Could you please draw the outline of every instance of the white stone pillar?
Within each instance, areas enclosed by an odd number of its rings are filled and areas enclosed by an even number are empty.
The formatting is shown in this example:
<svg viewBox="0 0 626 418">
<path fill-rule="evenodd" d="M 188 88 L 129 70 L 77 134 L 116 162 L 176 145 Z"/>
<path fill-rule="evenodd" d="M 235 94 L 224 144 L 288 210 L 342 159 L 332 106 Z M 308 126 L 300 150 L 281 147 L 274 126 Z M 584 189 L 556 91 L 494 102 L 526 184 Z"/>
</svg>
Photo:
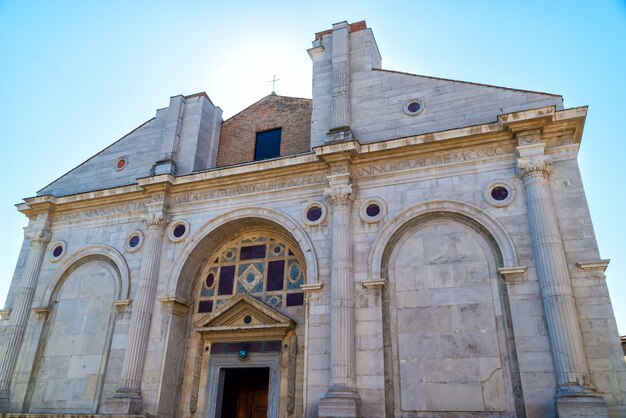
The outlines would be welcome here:
<svg viewBox="0 0 626 418">
<path fill-rule="evenodd" d="M 30 236 L 31 247 L 20 284 L 16 291 L 15 300 L 8 323 L 5 328 L 3 350 L 0 354 L 0 411 L 7 411 L 9 405 L 11 380 L 20 349 L 29 315 L 45 251 L 51 235 L 48 229 L 45 227 Z"/>
<path fill-rule="evenodd" d="M 150 326 L 154 306 L 159 274 L 159 267 L 164 234 L 168 221 L 163 212 L 149 215 L 146 219 L 148 227 L 143 252 L 143 259 L 140 273 L 138 290 L 132 304 L 132 310 L 128 341 L 123 363 L 120 383 L 113 398 L 106 401 L 103 407 L 103 414 L 141 414 L 141 383 Z"/>
<path fill-rule="evenodd" d="M 330 186 L 325 192 L 325 196 L 329 199 L 332 205 L 331 248 L 331 265 L 330 288 L 331 298 L 330 321 L 330 386 L 326 395 L 320 400 L 319 411 L 319 417 L 355 417 L 360 416 L 360 401 L 355 386 L 354 308 L 353 297 L 354 290 L 353 273 L 352 231 L 351 225 L 353 194 L 349 174 L 346 169 L 344 173 L 328 176 Z"/>
<path fill-rule="evenodd" d="M 349 84 L 350 73 L 349 70 L 349 27 L 348 23 L 344 21 L 333 25 L 332 32 L 332 59 L 333 75 L 332 98 L 332 119 L 331 124 L 333 128 L 348 127 L 350 123 Z"/>
<path fill-rule="evenodd" d="M 164 128 L 162 132 L 162 146 L 159 160 L 155 163 L 154 170 L 154 175 L 167 174 L 176 174 L 176 155 L 180 139 L 180 135 L 182 128 L 185 104 L 185 99 L 183 95 L 170 97 L 170 101 Z"/>
<path fill-rule="evenodd" d="M 519 173 L 524 183 L 532 245 L 536 268 L 540 286 L 552 354 L 557 376 L 557 406 L 560 418 L 568 417 L 579 406 L 583 406 L 583 398 L 588 398 L 589 402 L 594 403 L 594 409 L 602 409 L 602 397 L 594 397 L 594 389 L 591 385 L 579 321 L 563 244 L 556 214 L 552 202 L 552 195 L 549 182 L 552 160 L 549 156 L 543 155 L 543 146 L 531 145 L 517 148 L 521 156 L 518 160 Z M 576 404 L 572 409 L 569 397 L 577 397 Z M 561 408 L 566 404 L 566 409 Z"/>
</svg>

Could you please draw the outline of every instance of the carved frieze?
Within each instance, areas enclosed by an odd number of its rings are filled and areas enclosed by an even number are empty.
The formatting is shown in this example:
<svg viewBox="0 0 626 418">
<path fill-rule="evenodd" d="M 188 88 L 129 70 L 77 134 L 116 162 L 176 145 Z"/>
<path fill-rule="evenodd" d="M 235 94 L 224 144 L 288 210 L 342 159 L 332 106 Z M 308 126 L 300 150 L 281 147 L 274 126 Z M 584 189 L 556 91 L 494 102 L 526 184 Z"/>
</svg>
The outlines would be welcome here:
<svg viewBox="0 0 626 418">
<path fill-rule="evenodd" d="M 309 176 L 292 177 L 269 182 L 246 185 L 242 185 L 214 190 L 198 193 L 193 193 L 176 196 L 170 199 L 171 204 L 182 204 L 227 198 L 245 194 L 260 193 L 276 190 L 313 185 L 321 185 L 325 183 L 325 175 L 311 175 Z"/>
<path fill-rule="evenodd" d="M 56 220 L 61 222 L 87 219 L 92 218 L 116 215 L 127 215 L 133 212 L 145 210 L 145 204 L 141 202 L 125 205 L 119 205 L 101 208 L 96 208 L 84 211 L 61 214 L 56 216 Z"/>
<path fill-rule="evenodd" d="M 508 152 L 502 147 L 492 147 L 490 148 L 483 148 L 472 150 L 451 152 L 440 154 L 436 154 L 418 158 L 406 159 L 358 167 L 354 171 L 356 175 L 360 177 L 367 176 L 373 176 L 383 174 L 436 166 L 459 164 L 488 159 L 505 155 Z"/>
<path fill-rule="evenodd" d="M 289 414 L 293 414 L 295 407 L 296 383 L 296 374 L 297 354 L 298 340 L 295 334 L 291 336 L 289 344 L 288 362 L 287 377 L 287 411 Z"/>
</svg>

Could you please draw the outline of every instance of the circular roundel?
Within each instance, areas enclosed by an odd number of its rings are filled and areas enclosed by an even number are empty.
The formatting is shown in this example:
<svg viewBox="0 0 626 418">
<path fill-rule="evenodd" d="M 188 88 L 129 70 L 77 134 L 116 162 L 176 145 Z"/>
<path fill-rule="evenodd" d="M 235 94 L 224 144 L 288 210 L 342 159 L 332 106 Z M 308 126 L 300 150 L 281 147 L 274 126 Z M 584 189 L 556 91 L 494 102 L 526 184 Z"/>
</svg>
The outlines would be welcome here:
<svg viewBox="0 0 626 418">
<path fill-rule="evenodd" d="M 63 247 L 59 245 L 58 245 L 53 249 L 52 254 L 52 256 L 56 258 L 60 257 L 63 252 Z"/>
<path fill-rule="evenodd" d="M 371 223 L 376 223 L 380 221 L 385 217 L 387 209 L 385 202 L 379 198 L 368 198 L 361 204 L 359 213 L 360 217 L 364 222 Z"/>
<path fill-rule="evenodd" d="M 497 181 L 489 184 L 484 191 L 484 197 L 487 203 L 495 207 L 505 207 L 509 205 L 514 201 L 515 197 L 515 189 L 512 185 L 507 182 L 503 181 Z"/>
<path fill-rule="evenodd" d="M 61 259 L 66 253 L 66 243 L 63 241 L 59 241 L 52 243 L 49 248 L 51 248 L 49 255 L 50 260 L 55 261 L 57 261 Z"/>
<path fill-rule="evenodd" d="M 123 170 L 128 164 L 128 157 L 126 156 L 122 156 L 116 160 L 114 168 L 119 171 Z"/>
<path fill-rule="evenodd" d="M 315 222 L 321 219 L 322 214 L 322 210 L 321 207 L 317 206 L 312 206 L 307 210 L 306 214 L 307 220 L 311 222 Z"/>
<path fill-rule="evenodd" d="M 304 207 L 302 214 L 302 216 L 304 223 L 311 226 L 319 224 L 323 222 L 326 216 L 326 209 L 325 205 L 320 202 L 312 202 Z"/>
<path fill-rule="evenodd" d="M 415 116 L 419 114 L 423 111 L 424 107 L 423 103 L 421 100 L 417 99 L 412 99 L 408 101 L 407 101 L 404 106 L 404 113 L 410 116 Z"/>
<path fill-rule="evenodd" d="M 144 237 L 142 231 L 137 230 L 130 233 L 127 239 L 125 244 L 125 248 L 128 252 L 132 252 L 136 251 L 141 247 L 143 243 Z"/>
<path fill-rule="evenodd" d="M 508 197 L 509 193 L 506 187 L 501 186 L 497 186 L 492 189 L 490 194 L 492 198 L 498 201 L 502 201 L 506 199 Z"/>
<path fill-rule="evenodd" d="M 188 235 L 189 231 L 189 222 L 182 220 L 181 221 L 177 221 L 172 224 L 169 230 L 169 237 L 171 241 L 177 242 L 182 240 Z"/>
<path fill-rule="evenodd" d="M 178 238 L 182 237 L 185 233 L 186 232 L 186 228 L 184 224 L 179 224 L 174 227 L 173 232 L 172 232 L 174 237 Z"/>
<path fill-rule="evenodd" d="M 379 214 L 381 210 L 379 205 L 375 203 L 370 203 L 366 208 L 366 215 L 370 217 L 375 217 Z"/>
<path fill-rule="evenodd" d="M 211 289 L 215 283 L 215 274 L 212 272 L 208 274 L 206 280 L 205 279 L 205 284 L 208 289 Z"/>
</svg>

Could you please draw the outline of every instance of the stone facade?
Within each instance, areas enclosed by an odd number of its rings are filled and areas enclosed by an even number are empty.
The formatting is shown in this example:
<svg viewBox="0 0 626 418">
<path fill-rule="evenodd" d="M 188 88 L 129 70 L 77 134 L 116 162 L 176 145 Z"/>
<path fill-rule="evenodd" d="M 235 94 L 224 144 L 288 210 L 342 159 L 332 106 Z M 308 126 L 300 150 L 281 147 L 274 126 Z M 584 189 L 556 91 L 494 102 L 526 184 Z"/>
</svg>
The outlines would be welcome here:
<svg viewBox="0 0 626 418">
<path fill-rule="evenodd" d="M 206 94 L 176 96 L 148 122 L 17 206 L 30 220 L 0 325 L 0 409 L 9 417 L 17 414 L 206 417 L 255 411 L 273 417 L 625 417 L 626 368 L 604 276 L 608 261 L 600 257 L 576 160 L 587 108 L 563 109 L 560 96 L 380 70 L 380 55 L 366 22 L 340 23 L 317 35 L 309 52 L 313 62 L 313 100 L 268 96 L 225 122 Z M 283 127 L 280 158 L 253 162 L 255 132 Z"/>
</svg>

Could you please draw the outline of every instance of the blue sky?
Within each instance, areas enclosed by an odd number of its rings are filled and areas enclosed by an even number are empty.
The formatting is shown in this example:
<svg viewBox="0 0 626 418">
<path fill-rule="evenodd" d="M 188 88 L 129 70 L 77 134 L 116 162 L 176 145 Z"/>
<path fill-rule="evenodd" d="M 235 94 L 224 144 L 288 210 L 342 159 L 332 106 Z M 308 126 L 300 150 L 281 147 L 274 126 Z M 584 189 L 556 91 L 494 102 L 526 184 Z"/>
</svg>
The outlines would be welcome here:
<svg viewBox="0 0 626 418">
<path fill-rule="evenodd" d="M 269 93 L 274 72 L 280 80 L 275 90 L 282 95 L 305 97 L 311 96 L 311 65 L 307 52 L 315 32 L 329 28 L 333 22 L 365 20 L 374 31 L 382 56 L 384 68 L 440 77 L 562 94 L 567 108 L 590 105 L 579 161 L 602 257 L 612 259 L 607 278 L 621 334 L 626 334 L 626 254 L 621 240 L 626 236 L 626 188 L 621 171 L 626 151 L 622 97 L 626 97 L 626 1 L 529 1 L 521 2 L 459 1 L 317 2 L 101 1 L 54 1 L 0 0 L 0 139 L 4 158 L 0 171 L 4 182 L 0 196 L 0 224 L 5 237 L 0 244 L 0 306 L 4 303 L 27 221 L 13 206 L 147 120 L 174 95 L 205 91 L 228 117 Z"/>
</svg>

